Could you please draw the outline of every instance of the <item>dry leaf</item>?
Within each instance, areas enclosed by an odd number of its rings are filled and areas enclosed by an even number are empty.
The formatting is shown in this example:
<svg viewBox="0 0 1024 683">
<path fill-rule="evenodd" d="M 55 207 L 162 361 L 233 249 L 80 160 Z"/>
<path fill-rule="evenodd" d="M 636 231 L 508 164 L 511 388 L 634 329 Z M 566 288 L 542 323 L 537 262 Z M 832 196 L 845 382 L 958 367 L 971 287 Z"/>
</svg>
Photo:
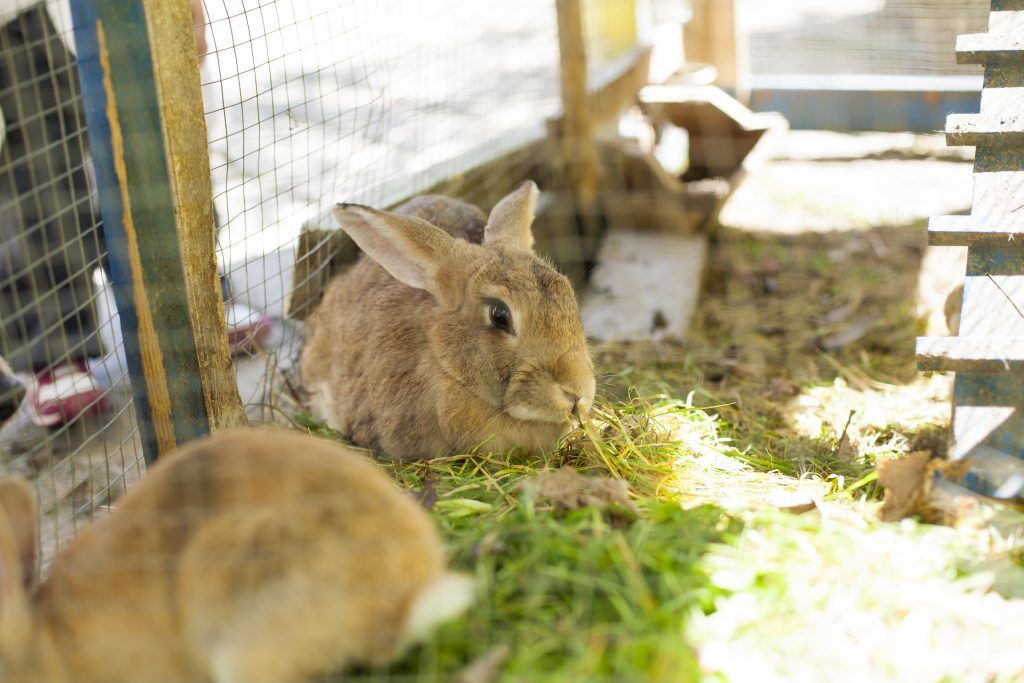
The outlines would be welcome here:
<svg viewBox="0 0 1024 683">
<path fill-rule="evenodd" d="M 795 515 L 806 513 L 816 509 L 817 505 L 815 501 L 806 495 L 798 493 L 785 493 L 774 495 L 769 497 L 768 502 L 781 511 L 788 512 Z"/>
<path fill-rule="evenodd" d="M 511 648 L 505 643 L 494 647 L 475 659 L 460 670 L 455 679 L 456 683 L 492 683 L 497 677 L 502 666 L 511 653 Z"/>
<path fill-rule="evenodd" d="M 964 285 L 960 284 L 949 293 L 944 304 L 944 315 L 950 336 L 958 336 L 961 313 Z"/>
<path fill-rule="evenodd" d="M 883 505 L 879 515 L 883 521 L 897 521 L 915 512 L 927 502 L 928 462 L 931 455 L 929 451 L 918 451 L 902 457 L 881 459 L 877 465 L 878 480 L 885 490 Z"/>
<path fill-rule="evenodd" d="M 570 510 L 588 506 L 607 507 L 613 505 L 618 505 L 635 513 L 639 511 L 629 498 L 628 484 L 624 481 L 607 477 L 585 477 L 570 467 L 563 467 L 558 470 L 540 473 L 530 481 L 524 482 L 524 486 L 531 486 L 535 491 L 537 497 L 552 502 L 556 507 Z"/>
</svg>

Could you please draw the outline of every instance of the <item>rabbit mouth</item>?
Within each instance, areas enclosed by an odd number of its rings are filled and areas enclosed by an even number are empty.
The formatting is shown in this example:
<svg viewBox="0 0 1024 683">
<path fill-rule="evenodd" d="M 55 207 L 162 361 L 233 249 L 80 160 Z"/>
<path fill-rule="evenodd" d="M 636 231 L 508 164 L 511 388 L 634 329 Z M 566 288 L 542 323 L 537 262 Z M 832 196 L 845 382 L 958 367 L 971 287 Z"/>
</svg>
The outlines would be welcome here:
<svg viewBox="0 0 1024 683">
<path fill-rule="evenodd" d="M 558 424 L 565 424 L 570 422 L 570 415 L 568 411 L 554 408 L 541 408 L 527 405 L 518 404 L 510 406 L 507 410 L 507 414 L 516 419 L 522 421 L 535 423 Z"/>
</svg>

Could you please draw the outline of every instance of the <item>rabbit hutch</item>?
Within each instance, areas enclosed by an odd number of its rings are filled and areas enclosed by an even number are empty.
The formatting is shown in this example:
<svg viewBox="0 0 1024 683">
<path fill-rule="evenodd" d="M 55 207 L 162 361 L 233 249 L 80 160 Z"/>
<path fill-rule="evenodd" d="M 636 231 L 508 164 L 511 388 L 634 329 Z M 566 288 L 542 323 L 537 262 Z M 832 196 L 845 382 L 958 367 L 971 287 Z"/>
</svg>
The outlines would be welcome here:
<svg viewBox="0 0 1024 683">
<path fill-rule="evenodd" d="M 383 658 L 324 657 L 330 665 L 285 674 L 283 653 L 330 647 L 316 637 L 325 622 L 251 604 L 230 630 L 249 670 L 216 659 L 195 680 L 596 680 L 1016 680 L 1024 676 L 1021 520 L 1021 263 L 1013 237 L 1019 231 L 1024 5 L 1015 0 L 857 0 L 835 6 L 792 0 L 537 0 L 483 4 L 466 0 L 11 0 L 0 4 L 0 184 L 6 227 L 0 235 L 0 404 L 0 678 L 17 671 L 5 646 L 5 575 L 24 578 L 30 601 L 74 583 L 88 550 L 118 527 L 169 573 L 229 563 L 241 587 L 266 577 L 275 549 L 287 571 L 316 555 L 302 528 L 279 521 L 252 533 L 247 515 L 204 547 L 207 564 L 158 556 L 176 519 L 198 520 L 224 453 L 242 452 L 254 471 L 224 498 L 253 496 L 252 518 L 304 518 L 292 500 L 257 493 L 292 477 L 319 491 L 336 485 L 340 510 L 374 539 L 352 566 L 339 556 L 325 590 L 358 574 L 367 582 L 353 624 L 389 600 L 415 603 L 403 624 L 445 622 Z M 518 237 L 533 261 L 481 290 L 490 325 L 566 361 L 567 338 L 595 389 L 566 388 L 572 418 L 544 448 L 487 439 L 436 448 L 418 415 L 389 418 L 416 459 L 325 416 L 306 358 L 314 337 L 338 359 L 321 374 L 342 387 L 359 366 L 383 367 L 368 422 L 450 392 L 409 379 L 418 354 L 439 354 L 461 416 L 476 398 L 457 370 L 481 362 L 468 326 L 396 343 L 406 317 L 450 304 L 430 288 L 416 306 L 377 308 L 374 290 L 336 295 L 367 266 L 408 285 L 391 255 L 430 251 L 427 241 L 379 250 L 378 236 L 418 234 L 410 216 L 487 248 Z M 6 572 L 20 530 L 4 475 L 28 481 L 37 532 L 22 574 Z M 495 298 L 541 272 L 532 312 L 560 310 L 535 332 L 526 313 Z M 444 600 L 420 604 L 400 591 L 414 573 L 394 566 L 441 572 Z M 442 224 L 450 199 L 473 226 L 460 233 Z M 484 427 L 515 412 L 503 395 Z M 253 533 L 254 547 L 232 556 L 233 541 Z M 442 248 L 478 268 L 457 240 Z M 310 597 L 309 614 L 336 604 Z M 430 269 L 413 258 L 412 281 Z M 193 472 L 176 487 L 168 471 Z M 279 624 L 289 638 L 263 640 Z"/>
</svg>

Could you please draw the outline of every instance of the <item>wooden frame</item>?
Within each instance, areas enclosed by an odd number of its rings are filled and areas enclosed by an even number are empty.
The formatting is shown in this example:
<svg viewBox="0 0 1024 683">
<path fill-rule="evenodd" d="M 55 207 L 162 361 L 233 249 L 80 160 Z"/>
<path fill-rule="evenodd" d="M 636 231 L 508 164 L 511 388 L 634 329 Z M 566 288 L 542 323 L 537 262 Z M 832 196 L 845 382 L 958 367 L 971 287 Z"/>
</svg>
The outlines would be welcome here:
<svg viewBox="0 0 1024 683">
<path fill-rule="evenodd" d="M 228 350 L 226 325 L 217 270 L 211 182 L 196 50 L 188 0 L 76 0 L 71 4 L 91 149 L 95 165 L 103 223 L 144 452 L 147 462 L 167 453 L 181 443 L 220 428 L 243 424 L 245 419 Z"/>
</svg>

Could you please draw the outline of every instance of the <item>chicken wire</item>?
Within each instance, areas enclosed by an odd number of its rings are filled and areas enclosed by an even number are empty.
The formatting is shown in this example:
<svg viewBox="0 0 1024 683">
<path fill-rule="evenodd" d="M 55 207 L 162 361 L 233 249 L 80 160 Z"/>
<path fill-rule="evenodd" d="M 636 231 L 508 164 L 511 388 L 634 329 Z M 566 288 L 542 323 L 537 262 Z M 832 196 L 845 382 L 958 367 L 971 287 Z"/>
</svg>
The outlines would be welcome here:
<svg viewBox="0 0 1024 683">
<path fill-rule="evenodd" d="M 321 266 L 293 274 L 308 254 L 296 249 L 304 228 L 337 229 L 329 210 L 336 202 L 355 202 L 385 208 L 504 155 L 506 164 L 460 178 L 458 195 L 489 210 L 491 203 L 528 176 L 545 185 L 536 173 L 544 148 L 529 144 L 545 138 L 547 120 L 559 111 L 559 54 L 554 0 L 525 0 L 501 10 L 473 1 L 363 0 L 205 0 L 210 51 L 201 71 L 210 145 L 214 201 L 221 223 L 219 240 L 220 258 L 236 299 L 273 320 L 273 331 L 263 348 L 271 353 L 238 362 L 242 398 L 253 418 L 268 419 L 267 405 L 280 394 L 266 383 L 270 364 L 293 368 L 302 334 L 289 318 L 304 318 L 316 301 L 290 302 L 293 284 L 297 289 L 323 274 Z M 605 27 L 633 11 L 633 2 L 584 2 L 591 75 L 596 80 L 628 47 L 619 36 L 608 36 Z M 329 237 L 318 237 L 313 249 L 332 250 Z"/>
<path fill-rule="evenodd" d="M 784 0 L 769 3 L 758 0 L 738 0 L 738 21 L 749 42 L 749 60 L 752 75 L 811 74 L 843 74 L 916 76 L 979 75 L 978 67 L 956 65 L 954 46 L 957 34 L 977 32 L 986 28 L 989 0 L 845 0 L 841 2 L 820 2 L 813 0 Z"/>
<path fill-rule="evenodd" d="M 69 17 L 57 4 L 7 3 L 0 4 L 0 110 L 4 119 L 0 159 L 0 351 L 28 390 L 28 397 L 0 432 L 0 474 L 19 473 L 33 481 L 40 499 L 41 553 L 44 564 L 58 547 L 139 476 L 144 464 L 116 313 L 107 277 L 108 257 L 97 203 Z M 90 373 L 93 379 L 88 392 L 78 392 L 84 409 L 65 420 L 49 418 L 38 408 L 56 390 L 65 396 Z"/>
<path fill-rule="evenodd" d="M 325 214 L 337 201 L 355 201 L 376 206 L 387 205 L 456 172 L 468 157 L 495 154 L 514 144 L 524 128 L 537 127 L 557 108 L 557 47 L 552 3 L 548 0 L 528 0 L 506 15 L 463 0 L 424 4 L 415 0 L 260 2 L 206 0 L 211 51 L 203 72 L 203 92 L 209 133 L 215 203 L 222 219 L 220 253 L 237 291 L 253 305 L 279 317 L 284 311 L 295 242 L 304 223 Z"/>
</svg>

